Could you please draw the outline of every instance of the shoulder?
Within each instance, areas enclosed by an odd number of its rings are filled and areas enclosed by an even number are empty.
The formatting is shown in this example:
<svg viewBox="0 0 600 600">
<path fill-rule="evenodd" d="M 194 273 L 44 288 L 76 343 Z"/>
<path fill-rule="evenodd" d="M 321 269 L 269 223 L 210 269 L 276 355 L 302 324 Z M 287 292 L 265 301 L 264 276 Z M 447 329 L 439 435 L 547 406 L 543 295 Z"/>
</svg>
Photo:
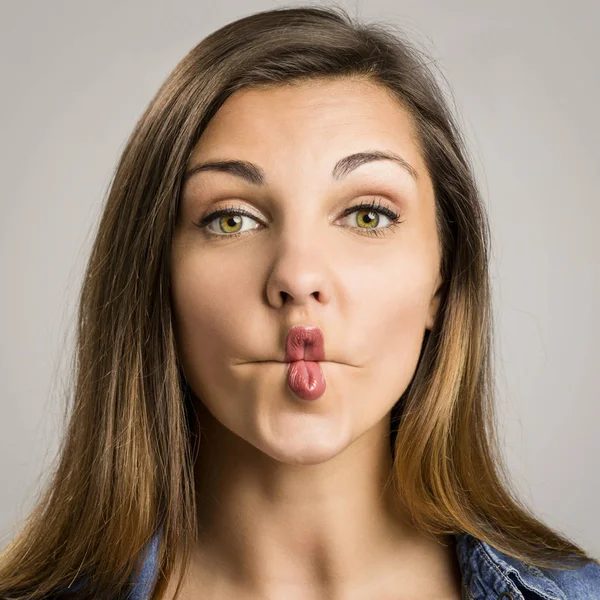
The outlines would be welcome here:
<svg viewBox="0 0 600 600">
<path fill-rule="evenodd" d="M 600 565 L 594 562 L 590 562 L 574 569 L 541 569 L 544 575 L 554 581 L 557 585 L 565 594 L 567 598 L 582 599 L 600 599 Z"/>
<path fill-rule="evenodd" d="M 541 600 L 600 600 L 600 565 L 593 561 L 571 569 L 537 567 L 523 562 L 502 552 L 486 543 L 467 534 L 459 534 L 457 538 L 457 550 L 466 586 L 470 588 L 473 598 L 486 597 L 490 594 L 499 597 L 504 593 L 508 598 L 519 594 Z"/>
<path fill-rule="evenodd" d="M 158 556 L 160 539 L 158 534 L 155 534 L 139 555 L 136 567 L 138 567 L 136 576 L 130 575 L 130 588 L 127 592 L 127 600 L 149 600 L 152 590 L 154 584 L 158 574 Z M 56 593 L 42 597 L 40 600 L 76 600 L 80 598 L 89 598 L 89 592 L 85 589 L 89 579 L 86 575 L 78 577 L 69 587 L 59 589 Z M 9 597 L 0 596 L 0 600 L 13 600 L 13 598 Z"/>
</svg>

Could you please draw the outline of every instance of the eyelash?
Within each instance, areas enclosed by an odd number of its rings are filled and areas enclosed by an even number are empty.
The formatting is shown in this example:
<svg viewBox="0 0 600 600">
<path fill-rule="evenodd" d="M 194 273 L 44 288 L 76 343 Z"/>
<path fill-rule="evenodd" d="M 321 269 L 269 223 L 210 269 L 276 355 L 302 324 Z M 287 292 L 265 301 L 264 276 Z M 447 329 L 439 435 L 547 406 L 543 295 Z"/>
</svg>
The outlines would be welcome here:
<svg viewBox="0 0 600 600">
<path fill-rule="evenodd" d="M 369 202 L 350 207 L 344 210 L 341 216 L 342 218 L 361 210 L 366 210 L 378 212 L 387 217 L 392 223 L 382 228 L 366 228 L 352 227 L 361 231 L 359 233 L 371 236 L 379 236 L 386 235 L 393 229 L 403 223 L 400 219 L 400 215 L 380 203 L 379 199 Z M 217 234 L 207 229 L 208 224 L 218 217 L 226 215 L 234 215 L 247 216 L 257 221 L 255 216 L 241 208 L 236 208 L 232 206 L 219 209 L 203 217 L 199 222 L 194 224 L 202 229 L 206 229 L 208 237 L 225 238 L 231 239 L 243 235 L 251 230 L 242 231 L 238 232 Z"/>
</svg>

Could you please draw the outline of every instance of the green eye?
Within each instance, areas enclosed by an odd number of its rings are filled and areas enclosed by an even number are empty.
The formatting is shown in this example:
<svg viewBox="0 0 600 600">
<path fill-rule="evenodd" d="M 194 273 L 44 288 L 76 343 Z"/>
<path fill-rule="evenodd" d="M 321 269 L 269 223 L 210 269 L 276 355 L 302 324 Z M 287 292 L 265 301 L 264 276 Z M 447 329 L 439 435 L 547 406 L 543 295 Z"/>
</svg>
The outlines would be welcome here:
<svg viewBox="0 0 600 600">
<path fill-rule="evenodd" d="M 204 217 L 197 225 L 201 228 L 205 228 L 209 233 L 209 235 L 227 237 L 234 237 L 243 233 L 241 226 L 243 223 L 243 218 L 247 217 L 253 220 L 257 220 L 252 214 L 242 209 L 232 207 L 217 210 Z M 218 230 L 216 232 L 211 226 L 213 222 L 217 223 Z"/>
<path fill-rule="evenodd" d="M 230 214 L 232 215 L 223 216 L 219 217 L 219 227 L 226 233 L 235 233 L 239 231 L 239 226 L 242 222 L 242 216 L 237 214 Z"/>
<path fill-rule="evenodd" d="M 361 221 L 366 214 L 366 228 L 374 228 L 378 225 L 379 221 L 379 215 L 376 211 L 363 209 L 356 212 L 357 218 L 357 222 L 361 223 Z M 360 224 L 359 227 L 363 227 Z"/>
<path fill-rule="evenodd" d="M 399 215 L 379 202 L 377 199 L 369 203 L 365 203 L 346 209 L 343 213 L 343 217 L 356 213 L 358 225 L 357 229 L 362 233 L 369 235 L 381 236 L 386 234 L 401 223 Z M 389 224 L 382 227 L 378 227 L 381 215 L 389 221 Z"/>
</svg>

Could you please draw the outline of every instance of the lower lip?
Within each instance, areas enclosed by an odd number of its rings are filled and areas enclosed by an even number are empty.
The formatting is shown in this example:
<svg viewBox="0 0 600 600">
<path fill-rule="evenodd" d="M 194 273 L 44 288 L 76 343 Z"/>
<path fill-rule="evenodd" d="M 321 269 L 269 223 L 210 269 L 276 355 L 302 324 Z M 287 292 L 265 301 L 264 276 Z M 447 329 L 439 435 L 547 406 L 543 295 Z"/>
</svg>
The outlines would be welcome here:
<svg viewBox="0 0 600 600">
<path fill-rule="evenodd" d="M 318 362 L 314 361 L 299 360 L 290 362 L 287 374 L 287 383 L 289 387 L 295 395 L 304 400 L 315 400 L 322 396 L 326 388 L 326 381 L 324 375 Z"/>
</svg>

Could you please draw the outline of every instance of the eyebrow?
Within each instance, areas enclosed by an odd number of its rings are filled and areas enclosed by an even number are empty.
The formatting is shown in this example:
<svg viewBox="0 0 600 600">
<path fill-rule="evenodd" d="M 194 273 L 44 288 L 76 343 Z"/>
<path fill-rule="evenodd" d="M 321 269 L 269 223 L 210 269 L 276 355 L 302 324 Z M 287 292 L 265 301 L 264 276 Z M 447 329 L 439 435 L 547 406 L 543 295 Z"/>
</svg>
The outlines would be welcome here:
<svg viewBox="0 0 600 600">
<path fill-rule="evenodd" d="M 254 185 L 263 186 L 267 184 L 267 179 L 263 170 L 256 164 L 242 160 L 217 160 L 213 161 L 200 163 L 190 168 L 184 175 L 184 182 L 197 173 L 205 171 L 215 171 L 228 173 L 241 178 Z M 341 159 L 337 162 L 332 171 L 332 181 L 338 181 L 360 166 L 367 163 L 384 160 L 390 160 L 404 168 L 414 179 L 418 180 L 417 170 L 409 164 L 406 160 L 394 152 L 388 151 L 371 150 L 352 154 Z"/>
</svg>

